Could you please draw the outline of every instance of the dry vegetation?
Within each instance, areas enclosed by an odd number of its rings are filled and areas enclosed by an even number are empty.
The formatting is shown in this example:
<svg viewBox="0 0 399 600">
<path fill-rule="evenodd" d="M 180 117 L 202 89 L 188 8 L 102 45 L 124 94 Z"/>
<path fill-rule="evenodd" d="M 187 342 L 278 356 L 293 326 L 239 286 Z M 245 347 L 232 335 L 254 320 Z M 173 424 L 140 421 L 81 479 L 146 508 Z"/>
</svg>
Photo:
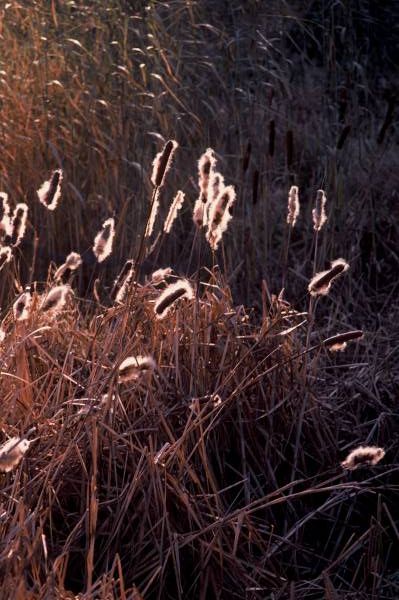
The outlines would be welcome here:
<svg viewBox="0 0 399 600">
<path fill-rule="evenodd" d="M 1 301 L 0 370 L 0 598 L 172 599 L 199 598 L 285 599 L 392 598 L 399 596 L 398 419 L 398 215 L 394 160 L 395 77 L 391 52 L 394 2 L 381 7 L 359 0 L 349 3 L 228 1 L 66 2 L 11 2 L 0 7 L 1 197 L 0 255 Z M 223 178 L 213 176 L 218 169 L 227 185 L 211 197 Z"/>
</svg>

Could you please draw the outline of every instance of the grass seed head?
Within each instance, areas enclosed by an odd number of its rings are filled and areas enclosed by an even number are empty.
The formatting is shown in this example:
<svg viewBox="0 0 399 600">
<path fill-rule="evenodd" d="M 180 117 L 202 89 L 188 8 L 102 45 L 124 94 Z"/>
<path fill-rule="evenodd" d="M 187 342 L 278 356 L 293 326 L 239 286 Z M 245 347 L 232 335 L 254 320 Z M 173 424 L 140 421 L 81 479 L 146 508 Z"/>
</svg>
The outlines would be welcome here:
<svg viewBox="0 0 399 600">
<path fill-rule="evenodd" d="M 103 262 L 112 252 L 113 243 L 115 234 L 115 223 L 113 218 L 109 218 L 103 223 L 102 228 L 95 238 L 93 248 L 93 252 L 97 259 L 99 263 Z"/>
<path fill-rule="evenodd" d="M 170 233 L 172 227 L 174 222 L 177 217 L 178 213 L 182 206 L 184 202 L 185 196 L 183 192 L 179 190 L 176 195 L 171 205 L 166 219 L 164 225 L 164 233 Z"/>
<path fill-rule="evenodd" d="M 153 162 L 153 168 L 151 180 L 154 186 L 160 188 L 164 183 L 165 177 L 171 166 L 172 160 L 175 152 L 178 146 L 177 142 L 173 140 L 169 140 L 165 145 L 162 150 L 162 151 L 157 154 Z"/>
<path fill-rule="evenodd" d="M 155 314 L 158 319 L 162 319 L 167 316 L 172 307 L 176 304 L 177 301 L 183 298 L 191 299 L 195 296 L 193 290 L 189 282 L 185 279 L 181 279 L 165 288 L 158 298 L 154 306 Z"/>
<path fill-rule="evenodd" d="M 224 233 L 227 230 L 228 224 L 232 218 L 230 211 L 230 209 L 234 203 L 236 196 L 233 186 L 228 186 L 223 188 L 218 197 L 212 204 L 210 208 L 206 238 L 211 246 L 212 250 L 216 251 Z"/>
<path fill-rule="evenodd" d="M 32 297 L 30 292 L 25 292 L 13 303 L 13 313 L 15 321 L 23 321 L 29 318 L 32 301 Z"/>
<path fill-rule="evenodd" d="M 294 227 L 298 218 L 300 210 L 299 195 L 299 191 L 298 186 L 291 186 L 288 197 L 287 223 L 292 227 Z"/>
<path fill-rule="evenodd" d="M 124 383 L 138 380 L 147 373 L 152 373 L 156 367 L 156 364 L 154 360 L 151 356 L 130 356 L 123 361 L 119 367 L 118 372 L 118 379 L 119 383 Z"/>
<path fill-rule="evenodd" d="M 326 210 L 325 210 L 327 199 L 324 191 L 320 189 L 317 192 L 315 207 L 312 212 L 312 216 L 313 220 L 314 228 L 315 231 L 320 231 L 326 222 L 327 220 Z"/>
<path fill-rule="evenodd" d="M 11 236 L 11 241 L 13 246 L 18 246 L 22 240 L 24 236 L 26 231 L 28 212 L 28 206 L 24 203 L 18 203 L 15 208 L 12 217 Z"/>
<path fill-rule="evenodd" d="M 44 298 L 40 308 L 44 312 L 49 312 L 54 315 L 60 312 L 64 307 L 66 303 L 69 296 L 73 295 L 72 289 L 67 285 L 59 285 L 51 289 Z"/>
<path fill-rule="evenodd" d="M 385 455 L 384 449 L 379 447 L 373 446 L 359 446 L 359 447 L 351 451 L 343 462 L 341 462 L 341 466 L 345 469 L 349 470 L 353 470 L 359 467 L 364 466 L 371 465 L 373 466 L 377 464 L 382 460 Z"/>
<path fill-rule="evenodd" d="M 5 265 L 11 261 L 12 257 L 12 250 L 9 246 L 5 246 L 1 248 L 0 249 L 0 271 L 2 270 Z"/>
<path fill-rule="evenodd" d="M 30 443 L 28 440 L 17 437 L 12 437 L 5 443 L 0 447 L 0 471 L 8 472 L 14 469 L 20 462 L 24 456 L 29 447 Z"/>
<path fill-rule="evenodd" d="M 49 180 L 43 183 L 37 192 L 39 200 L 48 210 L 53 211 L 57 207 L 59 200 L 61 196 L 61 186 L 63 178 L 63 174 L 61 169 L 56 169 L 52 174 Z"/>
<path fill-rule="evenodd" d="M 363 338 L 363 331 L 357 330 L 351 331 L 335 335 L 324 340 L 323 345 L 331 351 L 343 351 L 347 347 L 347 343 L 355 340 Z"/>
<path fill-rule="evenodd" d="M 349 265 L 345 260 L 340 258 L 331 263 L 331 268 L 316 274 L 311 280 L 308 286 L 308 291 L 312 296 L 327 295 L 331 289 L 331 285 L 336 278 L 350 268 Z"/>
</svg>

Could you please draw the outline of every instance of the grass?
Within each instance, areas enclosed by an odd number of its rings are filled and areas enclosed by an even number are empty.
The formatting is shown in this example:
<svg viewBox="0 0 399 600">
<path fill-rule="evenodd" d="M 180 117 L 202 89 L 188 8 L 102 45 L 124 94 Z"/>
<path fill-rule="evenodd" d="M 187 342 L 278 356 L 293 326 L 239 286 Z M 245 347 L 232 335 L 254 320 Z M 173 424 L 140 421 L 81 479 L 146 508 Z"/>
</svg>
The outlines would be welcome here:
<svg viewBox="0 0 399 600">
<path fill-rule="evenodd" d="M 1 12 L 1 190 L 8 193 L 12 204 L 29 203 L 28 232 L 1 273 L 1 320 L 5 335 L 0 354 L 1 441 L 26 434 L 32 442 L 23 460 L 11 472 L 0 474 L 0 598 L 243 598 L 394 598 L 398 594 L 397 383 L 397 225 L 395 201 L 393 95 L 397 81 L 390 58 L 391 35 L 386 15 L 359 1 L 348 7 L 315 1 L 296 5 L 250 2 L 150 2 L 135 9 L 117 0 L 103 5 L 87 2 L 9 4 Z M 237 192 L 233 218 L 216 254 L 192 222 L 192 209 L 199 193 L 195 163 L 209 145 L 215 149 L 220 170 Z M 180 142 L 160 198 L 160 210 L 152 238 L 144 237 L 153 188 L 150 180 L 152 159 L 168 138 Z M 172 265 L 168 283 L 187 276 L 195 297 L 178 301 L 164 320 L 155 317 L 154 305 L 165 284 L 150 281 L 153 270 Z M 335 282 L 328 296 L 310 301 L 307 286 L 312 276 L 342 255 L 350 264 L 350 271 Z M 359 444 L 383 446 L 387 454 L 378 465 L 346 472 L 339 463 Z M 56 167 L 63 169 L 62 197 L 55 211 L 48 212 L 35 193 Z M 119 382 L 117 369 L 128 356 L 152 356 L 157 366 L 134 381 Z M 113 253 L 99 265 L 92 251 L 94 236 L 111 216 L 116 225 Z M 350 329 L 364 329 L 365 337 L 337 355 L 327 351 L 322 340 Z M 126 300 L 116 303 L 114 282 L 126 260 L 139 257 Z M 47 292 L 61 282 L 70 286 L 65 305 L 56 316 L 41 307 Z M 318 188 L 326 189 L 328 221 L 316 237 L 311 216 Z M 285 223 L 288 189 L 298 184 L 301 212 L 293 230 Z M 177 189 L 187 197 L 169 235 L 160 232 Z M 33 300 L 27 321 L 16 321 L 12 304 L 29 284 Z M 81 253 L 84 263 L 57 282 L 53 275 L 71 251 Z"/>
</svg>

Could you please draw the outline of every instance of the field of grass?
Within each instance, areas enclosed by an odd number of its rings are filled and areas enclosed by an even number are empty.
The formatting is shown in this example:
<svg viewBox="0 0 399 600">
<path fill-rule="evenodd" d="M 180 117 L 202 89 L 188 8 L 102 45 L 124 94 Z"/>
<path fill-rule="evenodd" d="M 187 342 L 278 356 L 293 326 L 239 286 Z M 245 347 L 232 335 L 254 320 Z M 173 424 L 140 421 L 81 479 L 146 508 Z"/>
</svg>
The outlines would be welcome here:
<svg viewBox="0 0 399 600">
<path fill-rule="evenodd" d="M 399 524 L 398 449 L 399 333 L 398 310 L 399 228 L 396 108 L 398 77 L 395 67 L 397 3 L 252 0 L 89 1 L 31 0 L 0 5 L 0 327 L 0 599 L 222 599 L 391 599 L 399 597 Z M 326 193 L 326 222 L 316 230 L 312 210 Z M 208 148 L 213 148 L 210 182 L 197 162 Z M 182 204 L 168 232 L 164 228 L 177 191 Z M 359 445 L 373 448 L 355 464 L 344 461 Z M 328 289 L 311 279 L 324 270 L 333 281 Z M 222 173 L 226 187 L 212 197 L 216 171 Z M 334 352 L 334 336 L 349 332 L 348 344 Z M 192 213 L 205 206 L 205 225 L 198 227 Z M 174 155 L 163 174 L 162 165 L 166 150 Z"/>
</svg>

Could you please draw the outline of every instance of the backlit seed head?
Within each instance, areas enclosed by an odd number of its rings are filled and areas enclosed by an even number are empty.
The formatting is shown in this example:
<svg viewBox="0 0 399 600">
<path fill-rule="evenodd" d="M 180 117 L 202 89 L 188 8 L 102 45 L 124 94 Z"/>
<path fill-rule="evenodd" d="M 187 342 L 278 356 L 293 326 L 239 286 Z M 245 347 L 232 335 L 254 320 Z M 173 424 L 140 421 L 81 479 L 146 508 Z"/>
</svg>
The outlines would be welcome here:
<svg viewBox="0 0 399 600">
<path fill-rule="evenodd" d="M 49 180 L 43 183 L 37 192 L 39 200 L 48 210 L 53 211 L 57 206 L 59 200 L 61 196 L 61 187 L 63 176 L 62 170 L 57 168 L 52 174 Z"/>
<path fill-rule="evenodd" d="M 29 448 L 30 443 L 28 440 L 17 437 L 12 437 L 5 443 L 0 447 L 0 471 L 8 472 L 15 468 L 20 462 Z"/>
<path fill-rule="evenodd" d="M 131 381 L 137 381 L 147 373 L 152 373 L 156 367 L 156 364 L 154 360 L 151 356 L 130 356 L 123 361 L 119 367 L 118 372 L 118 379 L 119 383 L 125 383 Z"/>
<path fill-rule="evenodd" d="M 349 470 L 353 470 L 359 467 L 364 466 L 371 465 L 373 466 L 377 464 L 382 460 L 385 455 L 385 450 L 382 448 L 374 446 L 360 446 L 349 453 L 347 457 L 341 464 L 342 468 Z"/>
<path fill-rule="evenodd" d="M 113 218 L 109 218 L 103 223 L 102 228 L 95 238 L 93 248 L 93 252 L 96 257 L 98 262 L 101 263 L 111 254 L 112 250 L 115 233 L 115 222 Z"/>
</svg>

